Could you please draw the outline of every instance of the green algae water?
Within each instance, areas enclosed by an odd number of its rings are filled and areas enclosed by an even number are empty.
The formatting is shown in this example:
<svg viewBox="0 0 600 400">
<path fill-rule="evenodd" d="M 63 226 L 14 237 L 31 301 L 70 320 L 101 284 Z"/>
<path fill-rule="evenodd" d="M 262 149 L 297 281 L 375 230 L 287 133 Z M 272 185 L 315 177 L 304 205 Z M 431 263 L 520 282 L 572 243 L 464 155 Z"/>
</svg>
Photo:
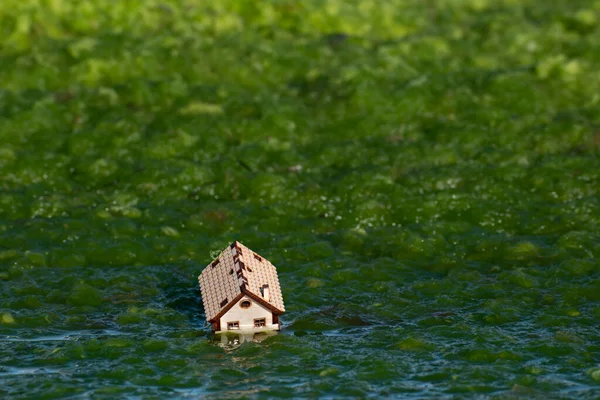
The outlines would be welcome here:
<svg viewBox="0 0 600 400">
<path fill-rule="evenodd" d="M 3 0 L 0 4 L 0 398 L 509 398 L 598 399 L 600 388 L 600 1 L 535 0 L 253 1 L 149 0 L 142 2 L 98 0 Z M 277 265 L 286 307 L 282 333 L 260 338 L 213 337 L 206 323 L 196 278 L 213 254 L 235 240 L 242 242 Z"/>
</svg>

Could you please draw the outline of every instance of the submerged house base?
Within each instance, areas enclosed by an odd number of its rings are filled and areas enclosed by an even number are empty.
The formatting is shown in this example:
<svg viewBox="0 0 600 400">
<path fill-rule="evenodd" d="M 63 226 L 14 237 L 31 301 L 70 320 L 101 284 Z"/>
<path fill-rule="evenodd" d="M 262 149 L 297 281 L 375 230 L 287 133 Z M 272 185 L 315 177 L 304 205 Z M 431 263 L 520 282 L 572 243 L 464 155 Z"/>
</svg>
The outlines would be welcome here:
<svg viewBox="0 0 600 400">
<path fill-rule="evenodd" d="M 220 333 L 215 333 L 213 338 L 213 342 L 225 347 L 230 346 L 234 346 L 242 344 L 248 342 L 261 342 L 268 338 L 278 334 L 278 331 L 269 330 L 268 331 L 254 332 L 241 332 L 227 331 Z"/>
</svg>

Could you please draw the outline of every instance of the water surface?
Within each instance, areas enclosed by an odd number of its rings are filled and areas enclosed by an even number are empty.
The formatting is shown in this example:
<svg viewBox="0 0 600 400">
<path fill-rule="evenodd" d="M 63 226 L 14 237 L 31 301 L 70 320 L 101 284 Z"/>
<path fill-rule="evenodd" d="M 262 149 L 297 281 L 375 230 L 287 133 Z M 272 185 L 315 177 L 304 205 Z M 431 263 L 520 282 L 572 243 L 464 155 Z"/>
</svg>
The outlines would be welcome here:
<svg viewBox="0 0 600 400">
<path fill-rule="evenodd" d="M 316 398 L 598 398 L 600 394 L 600 147 L 599 2 L 582 1 L 303 1 L 220 1 L 148 0 L 144 2 L 3 0 L 0 12 L 0 358 L 0 397 L 15 398 Z M 277 265 L 287 311 L 282 333 L 257 340 L 213 337 L 205 321 L 196 277 L 214 253 L 235 240 L 242 242 Z"/>
</svg>

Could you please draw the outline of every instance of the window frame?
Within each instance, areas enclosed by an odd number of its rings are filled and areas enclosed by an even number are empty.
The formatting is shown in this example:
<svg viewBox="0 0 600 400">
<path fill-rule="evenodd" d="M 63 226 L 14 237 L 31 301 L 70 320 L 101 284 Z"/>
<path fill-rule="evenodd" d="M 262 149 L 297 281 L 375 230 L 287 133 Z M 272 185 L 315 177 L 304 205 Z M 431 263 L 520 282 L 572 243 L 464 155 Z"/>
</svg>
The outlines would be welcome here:
<svg viewBox="0 0 600 400">
<path fill-rule="evenodd" d="M 227 324 L 227 330 L 239 330 L 240 328 L 239 321 L 228 321 Z M 233 325 L 235 324 L 236 326 Z"/>
<path fill-rule="evenodd" d="M 239 304 L 240 308 L 246 310 L 252 307 L 253 304 L 251 300 L 247 299 L 243 299 Z M 246 303 L 247 302 L 250 304 L 246 307 L 245 308 L 242 304 Z"/>
</svg>

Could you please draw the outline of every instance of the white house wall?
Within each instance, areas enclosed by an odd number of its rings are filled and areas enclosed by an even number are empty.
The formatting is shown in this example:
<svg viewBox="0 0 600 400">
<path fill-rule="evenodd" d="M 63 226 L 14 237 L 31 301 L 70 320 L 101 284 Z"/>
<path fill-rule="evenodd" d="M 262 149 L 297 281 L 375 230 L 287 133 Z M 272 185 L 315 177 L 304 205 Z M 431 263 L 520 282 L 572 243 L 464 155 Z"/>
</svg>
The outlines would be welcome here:
<svg viewBox="0 0 600 400">
<path fill-rule="evenodd" d="M 246 295 L 240 300 L 226 313 L 220 318 L 221 331 L 227 331 L 228 322 L 232 322 L 239 321 L 239 331 L 247 330 L 245 331 L 251 330 L 255 331 L 262 330 L 279 330 L 279 324 L 273 324 L 272 312 L 248 297 Z M 265 318 L 265 327 L 257 328 L 254 327 L 254 319 L 258 319 L 261 318 Z M 241 308 L 240 303 L 244 301 L 250 301 L 251 305 L 248 309 Z"/>
</svg>

